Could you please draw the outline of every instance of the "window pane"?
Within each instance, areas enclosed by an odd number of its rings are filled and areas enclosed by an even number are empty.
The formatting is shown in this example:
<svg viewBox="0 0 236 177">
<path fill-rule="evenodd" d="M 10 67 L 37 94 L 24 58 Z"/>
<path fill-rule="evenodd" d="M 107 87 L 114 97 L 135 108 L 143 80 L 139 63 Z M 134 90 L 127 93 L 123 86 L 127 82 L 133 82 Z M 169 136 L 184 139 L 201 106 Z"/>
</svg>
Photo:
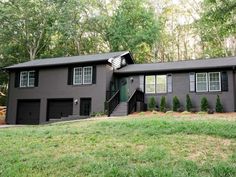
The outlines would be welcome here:
<svg viewBox="0 0 236 177">
<path fill-rule="evenodd" d="M 29 81 L 28 85 L 29 87 L 33 87 L 35 83 L 35 71 L 29 71 L 28 74 L 29 74 L 29 78 L 28 83 Z"/>
<path fill-rule="evenodd" d="M 86 84 L 92 84 L 92 67 L 84 67 L 83 70 L 83 83 Z"/>
<path fill-rule="evenodd" d="M 155 93 L 155 76 L 146 76 L 145 79 L 145 92 L 148 93 Z"/>
<path fill-rule="evenodd" d="M 219 91 L 221 90 L 220 85 L 220 74 L 219 72 L 215 72 L 213 73 L 209 73 L 209 90 L 212 91 Z"/>
<path fill-rule="evenodd" d="M 166 86 L 166 75 L 158 75 L 157 77 L 157 81 L 156 88 L 157 86 L 156 90 L 157 88 L 157 93 L 166 93 L 166 89 L 167 91 Z"/>
<path fill-rule="evenodd" d="M 197 91 L 199 92 L 208 91 L 207 75 L 207 73 L 197 73 L 196 76 L 196 83 Z"/>
<path fill-rule="evenodd" d="M 20 73 L 20 87 L 27 87 L 28 77 L 27 71 L 24 71 Z"/>
<path fill-rule="evenodd" d="M 75 68 L 74 71 L 74 84 L 82 84 L 82 68 L 81 67 L 79 68 Z"/>
</svg>

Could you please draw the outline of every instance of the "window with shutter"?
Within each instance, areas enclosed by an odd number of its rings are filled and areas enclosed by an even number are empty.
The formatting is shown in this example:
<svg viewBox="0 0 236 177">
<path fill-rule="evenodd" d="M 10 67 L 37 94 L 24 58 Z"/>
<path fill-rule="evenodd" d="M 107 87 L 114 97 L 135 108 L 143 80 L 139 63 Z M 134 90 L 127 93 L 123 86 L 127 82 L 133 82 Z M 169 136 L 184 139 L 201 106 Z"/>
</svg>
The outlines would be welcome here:
<svg viewBox="0 0 236 177">
<path fill-rule="evenodd" d="M 195 73 L 190 73 L 189 76 L 190 85 L 189 86 L 190 92 L 195 92 Z"/>
</svg>

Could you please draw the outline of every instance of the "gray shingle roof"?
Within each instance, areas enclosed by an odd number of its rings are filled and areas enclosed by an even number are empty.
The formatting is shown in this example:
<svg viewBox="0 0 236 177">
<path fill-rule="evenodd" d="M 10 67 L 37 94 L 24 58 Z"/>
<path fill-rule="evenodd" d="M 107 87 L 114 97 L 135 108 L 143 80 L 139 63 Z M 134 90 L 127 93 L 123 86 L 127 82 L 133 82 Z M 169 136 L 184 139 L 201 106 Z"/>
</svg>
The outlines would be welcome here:
<svg viewBox="0 0 236 177">
<path fill-rule="evenodd" d="M 102 62 L 106 62 L 108 59 L 123 55 L 128 53 L 128 51 L 121 51 L 121 52 L 103 53 L 102 54 L 88 55 L 75 56 L 67 57 L 54 58 L 40 59 L 35 60 L 17 64 L 10 66 L 6 67 L 6 69 L 15 69 L 20 68 L 37 67 L 50 66 L 59 65 L 63 65 L 79 63 L 83 63 Z"/>
<path fill-rule="evenodd" d="M 205 69 L 214 68 L 225 68 L 229 67 L 236 66 L 236 56 L 232 57 L 218 58 L 210 59 L 206 59 L 190 60 L 173 62 L 159 63 L 141 64 L 137 64 L 129 65 L 120 69 L 115 71 L 115 73 L 124 74 L 133 73 L 137 73 L 166 72 L 174 71 L 189 70 Z"/>
</svg>

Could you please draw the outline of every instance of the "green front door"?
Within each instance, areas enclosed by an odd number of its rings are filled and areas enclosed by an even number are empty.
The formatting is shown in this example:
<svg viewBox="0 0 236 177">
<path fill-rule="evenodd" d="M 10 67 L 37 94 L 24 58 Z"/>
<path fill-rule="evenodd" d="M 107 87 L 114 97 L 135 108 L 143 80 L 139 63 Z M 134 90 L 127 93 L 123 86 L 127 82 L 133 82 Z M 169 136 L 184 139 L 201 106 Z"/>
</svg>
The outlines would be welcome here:
<svg viewBox="0 0 236 177">
<path fill-rule="evenodd" d="M 121 79 L 120 80 L 120 84 L 119 82 L 120 88 L 120 102 L 126 102 L 128 99 L 128 91 L 127 82 L 127 78 L 123 78 Z"/>
</svg>

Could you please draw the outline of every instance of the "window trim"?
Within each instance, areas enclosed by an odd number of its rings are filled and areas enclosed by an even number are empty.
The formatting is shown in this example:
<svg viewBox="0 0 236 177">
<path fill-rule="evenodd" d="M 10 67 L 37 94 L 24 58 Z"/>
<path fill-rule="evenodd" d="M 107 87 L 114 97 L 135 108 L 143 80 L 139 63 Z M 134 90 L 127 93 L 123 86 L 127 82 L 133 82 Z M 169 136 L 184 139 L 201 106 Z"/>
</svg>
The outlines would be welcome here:
<svg viewBox="0 0 236 177">
<path fill-rule="evenodd" d="M 196 73 L 196 92 L 200 92 L 198 93 L 204 92 L 208 92 L 209 91 L 208 86 L 209 88 L 208 79 L 208 73 L 206 72 L 202 72 L 200 73 Z M 198 83 L 197 79 L 198 81 L 197 77 L 198 79 L 197 75 L 199 74 L 206 74 L 206 90 L 198 90 L 198 86 L 197 85 Z"/>
<path fill-rule="evenodd" d="M 155 94 L 156 92 L 156 75 L 146 75 L 145 77 L 145 93 L 150 94 Z M 152 84 L 147 84 L 147 80 L 146 77 L 148 77 L 149 76 L 153 76 L 154 78 L 154 83 L 151 85 L 154 85 L 154 92 L 147 92 L 146 85 L 150 85 Z"/>
<path fill-rule="evenodd" d="M 83 84 L 85 85 L 89 85 L 93 83 L 93 67 L 91 66 L 86 66 L 84 67 L 83 68 L 83 75 L 82 73 L 83 77 L 82 76 L 83 79 Z M 84 76 L 86 75 L 84 73 L 86 68 L 90 68 L 91 70 L 91 82 L 87 83 L 84 82 L 85 78 Z"/>
<path fill-rule="evenodd" d="M 30 88 L 35 87 L 35 70 L 31 70 L 29 71 L 21 71 L 20 74 L 20 82 L 19 87 L 22 88 Z M 32 85 L 30 85 L 29 80 L 29 76 L 30 74 L 28 73 L 34 73 L 34 84 Z M 27 81 L 26 80 L 26 85 L 23 86 L 22 83 L 22 74 L 25 73 L 26 73 Z"/>
<path fill-rule="evenodd" d="M 83 83 L 83 67 L 77 67 L 73 68 L 73 85 L 82 85 Z M 75 70 L 77 69 L 81 69 L 82 71 L 82 76 L 81 83 L 75 83 Z"/>
<path fill-rule="evenodd" d="M 221 72 L 209 72 L 208 75 L 208 88 L 209 92 L 217 92 L 221 91 Z M 212 74 L 215 73 L 219 74 L 219 90 L 211 90 L 210 87 L 210 82 L 211 84 L 210 78 L 210 74 Z"/>
<path fill-rule="evenodd" d="M 158 75 L 156 75 L 156 81 L 155 86 L 156 90 L 155 88 L 157 94 L 163 94 L 168 93 L 167 82 L 167 76 L 165 73 L 164 75 L 162 74 Z M 157 90 L 158 86 L 157 88 L 158 84 L 157 80 L 158 76 L 165 76 L 165 91 L 158 92 L 158 88 Z"/>
</svg>

